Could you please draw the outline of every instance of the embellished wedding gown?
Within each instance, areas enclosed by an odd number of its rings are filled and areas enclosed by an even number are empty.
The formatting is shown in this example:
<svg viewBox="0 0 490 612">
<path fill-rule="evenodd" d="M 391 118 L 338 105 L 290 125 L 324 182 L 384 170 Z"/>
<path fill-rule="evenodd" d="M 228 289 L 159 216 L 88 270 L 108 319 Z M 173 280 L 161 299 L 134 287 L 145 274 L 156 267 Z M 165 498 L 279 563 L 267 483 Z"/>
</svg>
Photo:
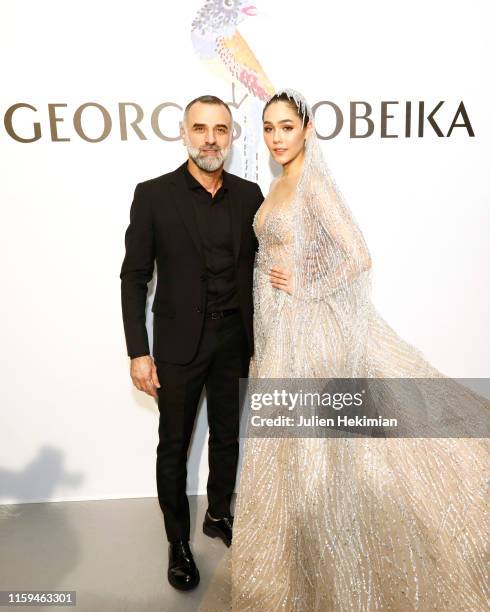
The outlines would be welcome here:
<svg viewBox="0 0 490 612">
<path fill-rule="evenodd" d="M 488 610 L 488 520 L 489 446 L 487 438 L 428 437 L 382 438 L 336 436 L 325 438 L 246 438 L 236 502 L 232 544 L 212 578 L 199 609 L 203 611 L 297 612 L 426 611 L 462 612 Z M 254 323 L 255 353 L 250 365 L 250 380 L 276 378 L 366 377 L 370 378 L 420 378 L 420 391 L 434 410 L 441 410 L 449 422 L 466 407 L 475 418 L 488 418 L 489 402 L 449 378 L 444 397 L 423 384 L 424 379 L 446 377 L 430 365 L 418 350 L 401 339 L 376 312 L 369 298 L 371 260 L 365 244 L 320 156 L 316 138 L 309 142 L 305 168 L 292 203 L 269 207 L 267 198 L 257 212 L 253 224 L 259 243 L 254 272 Z M 294 271 L 293 295 L 271 287 L 268 271 L 275 264 Z M 396 413 L 397 399 L 383 411 Z"/>
</svg>

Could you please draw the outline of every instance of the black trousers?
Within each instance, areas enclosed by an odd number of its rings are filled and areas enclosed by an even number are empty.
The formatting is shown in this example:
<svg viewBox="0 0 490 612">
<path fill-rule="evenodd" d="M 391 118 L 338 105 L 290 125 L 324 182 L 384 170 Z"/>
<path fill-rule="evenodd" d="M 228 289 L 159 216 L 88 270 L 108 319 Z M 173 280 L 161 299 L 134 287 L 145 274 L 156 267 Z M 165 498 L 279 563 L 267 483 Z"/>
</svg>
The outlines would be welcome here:
<svg viewBox="0 0 490 612">
<path fill-rule="evenodd" d="M 209 431 L 208 451 L 209 473 L 207 485 L 208 509 L 212 516 L 218 518 L 230 515 L 230 504 L 235 485 L 239 451 L 239 377 L 248 377 L 249 349 L 240 312 L 219 319 L 206 317 L 196 356 L 189 364 L 182 365 L 156 361 L 157 373 L 161 387 L 158 391 L 159 425 L 159 442 L 157 448 L 156 471 L 158 498 L 163 514 L 168 542 L 180 539 L 188 540 L 190 536 L 190 520 L 188 499 L 186 493 L 187 465 L 187 455 L 200 397 L 204 385 L 206 390 Z"/>
</svg>

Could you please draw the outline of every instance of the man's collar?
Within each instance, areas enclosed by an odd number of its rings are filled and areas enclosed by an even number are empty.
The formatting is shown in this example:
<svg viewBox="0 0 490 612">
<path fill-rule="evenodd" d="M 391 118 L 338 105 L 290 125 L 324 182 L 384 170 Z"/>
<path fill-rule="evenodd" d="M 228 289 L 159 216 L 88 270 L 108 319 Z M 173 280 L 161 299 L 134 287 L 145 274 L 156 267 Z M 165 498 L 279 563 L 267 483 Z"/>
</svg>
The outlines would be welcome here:
<svg viewBox="0 0 490 612">
<path fill-rule="evenodd" d="M 191 174 L 188 168 L 188 162 L 185 162 L 181 167 L 183 171 L 187 184 L 190 189 L 197 189 L 201 188 L 205 189 L 203 185 Z M 223 168 L 222 175 L 222 184 L 223 190 L 227 190 L 229 186 L 228 174 Z"/>
</svg>

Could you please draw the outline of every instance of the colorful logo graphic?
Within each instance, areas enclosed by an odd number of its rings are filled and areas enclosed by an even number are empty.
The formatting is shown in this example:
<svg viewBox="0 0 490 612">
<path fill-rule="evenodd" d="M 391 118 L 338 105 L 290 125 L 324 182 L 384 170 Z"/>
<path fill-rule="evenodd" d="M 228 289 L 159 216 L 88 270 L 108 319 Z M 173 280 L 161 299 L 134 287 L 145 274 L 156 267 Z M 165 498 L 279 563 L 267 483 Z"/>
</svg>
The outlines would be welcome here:
<svg viewBox="0 0 490 612">
<path fill-rule="evenodd" d="M 191 39 L 195 50 L 206 68 L 232 85 L 232 106 L 239 109 L 245 101 L 243 112 L 243 164 L 242 173 L 245 178 L 257 181 L 258 167 L 257 152 L 261 121 L 261 114 L 264 103 L 275 91 L 267 75 L 250 47 L 238 30 L 238 25 L 248 18 L 256 16 L 257 12 L 256 6 L 242 0 L 207 0 L 197 14 L 192 24 Z M 236 101 L 237 92 L 243 96 L 240 102 Z"/>
</svg>

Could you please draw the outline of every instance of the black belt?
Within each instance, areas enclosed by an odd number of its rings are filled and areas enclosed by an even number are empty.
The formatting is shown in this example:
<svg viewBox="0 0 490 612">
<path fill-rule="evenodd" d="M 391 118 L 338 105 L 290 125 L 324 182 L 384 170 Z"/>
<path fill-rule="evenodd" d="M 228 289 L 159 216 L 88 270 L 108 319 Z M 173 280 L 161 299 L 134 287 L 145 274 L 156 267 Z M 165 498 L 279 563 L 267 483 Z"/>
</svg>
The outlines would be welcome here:
<svg viewBox="0 0 490 612">
<path fill-rule="evenodd" d="M 236 313 L 240 310 L 237 308 L 233 308 L 231 309 L 227 309 L 220 311 L 208 312 L 207 311 L 206 316 L 212 319 L 219 319 Z"/>
</svg>

